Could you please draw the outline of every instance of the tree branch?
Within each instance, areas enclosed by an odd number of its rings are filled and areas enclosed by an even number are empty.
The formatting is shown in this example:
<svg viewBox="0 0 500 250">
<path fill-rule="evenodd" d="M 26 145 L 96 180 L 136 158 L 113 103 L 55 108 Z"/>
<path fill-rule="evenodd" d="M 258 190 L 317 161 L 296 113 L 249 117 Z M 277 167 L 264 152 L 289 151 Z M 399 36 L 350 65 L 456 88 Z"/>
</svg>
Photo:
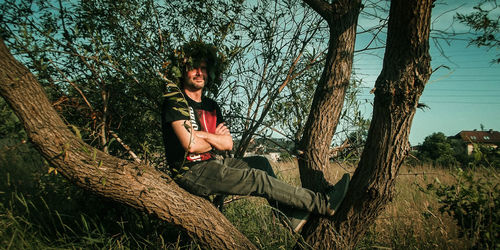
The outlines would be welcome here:
<svg viewBox="0 0 500 250">
<path fill-rule="evenodd" d="M 323 0 L 302 0 L 307 4 L 323 18 L 323 19 L 328 20 L 329 20 L 333 11 L 333 7 L 327 2 Z"/>
<path fill-rule="evenodd" d="M 179 187 L 165 174 L 145 165 L 129 162 L 109 155 L 90 146 L 74 135 L 67 127 L 51 105 L 41 86 L 30 71 L 14 58 L 0 38 L 0 94 L 10 106 L 23 123 L 27 134 L 30 139 L 44 157 L 64 176 L 77 185 L 103 196 L 155 215 L 162 219 L 179 227 L 188 233 L 191 237 L 199 239 L 204 248 L 227 249 L 255 249 L 252 243 L 232 226 L 230 222 L 213 206 L 205 199 L 190 194 Z"/>
<path fill-rule="evenodd" d="M 111 131 L 109 131 L 113 138 L 115 138 L 122 146 L 134 160 L 135 162 L 140 164 L 141 162 L 141 161 L 137 156 L 131 149 L 128 145 L 124 143 L 121 139 L 115 132 L 110 130 Z"/>
</svg>

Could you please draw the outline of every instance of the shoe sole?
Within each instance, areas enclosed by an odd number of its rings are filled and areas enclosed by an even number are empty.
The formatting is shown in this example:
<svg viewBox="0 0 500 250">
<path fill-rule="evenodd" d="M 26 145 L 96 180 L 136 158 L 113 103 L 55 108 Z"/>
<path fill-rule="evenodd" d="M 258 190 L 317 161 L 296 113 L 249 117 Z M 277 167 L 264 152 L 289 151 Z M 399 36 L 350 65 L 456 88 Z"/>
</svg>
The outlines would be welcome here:
<svg viewBox="0 0 500 250">
<path fill-rule="evenodd" d="M 299 223 L 294 229 L 293 227 L 293 230 L 295 233 L 299 233 L 303 227 L 306 223 L 309 216 L 308 214 L 307 218 L 306 218 Z"/>
<path fill-rule="evenodd" d="M 306 223 L 310 216 L 310 213 L 302 210 L 292 210 L 291 212 L 290 210 L 288 214 L 279 214 L 278 217 L 282 224 L 291 231 L 296 232 L 294 233 L 299 233 L 303 227 Z"/>
</svg>

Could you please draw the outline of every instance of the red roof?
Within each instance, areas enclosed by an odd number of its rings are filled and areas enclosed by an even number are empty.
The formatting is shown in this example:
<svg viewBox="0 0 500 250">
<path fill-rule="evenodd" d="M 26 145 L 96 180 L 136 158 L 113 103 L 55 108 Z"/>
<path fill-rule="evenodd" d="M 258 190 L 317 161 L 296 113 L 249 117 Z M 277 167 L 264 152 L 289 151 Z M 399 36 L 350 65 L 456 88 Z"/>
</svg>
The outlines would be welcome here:
<svg viewBox="0 0 500 250">
<path fill-rule="evenodd" d="M 455 136 L 456 138 L 460 138 L 464 141 L 466 142 L 481 143 L 486 143 L 499 144 L 500 142 L 500 132 L 491 130 L 487 131 L 462 131 Z"/>
</svg>

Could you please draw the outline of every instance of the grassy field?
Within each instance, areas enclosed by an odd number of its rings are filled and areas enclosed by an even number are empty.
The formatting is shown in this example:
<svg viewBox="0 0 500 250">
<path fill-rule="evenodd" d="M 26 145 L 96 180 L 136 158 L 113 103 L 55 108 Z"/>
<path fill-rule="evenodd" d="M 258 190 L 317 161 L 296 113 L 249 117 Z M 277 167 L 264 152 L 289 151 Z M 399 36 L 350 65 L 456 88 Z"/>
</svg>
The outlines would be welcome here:
<svg viewBox="0 0 500 250">
<path fill-rule="evenodd" d="M 427 185 L 432 183 L 455 184 L 457 180 L 454 175 L 455 170 L 449 169 L 435 168 L 431 166 L 423 166 L 411 167 L 403 166 L 397 180 L 396 187 L 396 197 L 386 208 L 382 214 L 377 218 L 376 222 L 369 230 L 366 236 L 358 246 L 359 249 L 400 249 L 404 248 L 419 249 L 466 249 L 471 247 L 471 241 L 465 237 L 460 237 L 459 227 L 452 217 L 439 211 L 438 197 L 433 193 L 426 190 Z M 300 184 L 298 170 L 294 162 L 274 164 L 275 170 L 280 177 L 288 182 L 296 185 Z M 354 173 L 355 168 L 332 164 L 334 178 L 340 178 L 344 172 Z M 498 185 L 497 171 L 493 174 L 489 171 L 475 169 L 475 175 L 493 179 Z M 247 201 L 247 206 L 254 207 L 257 211 L 259 206 L 265 206 L 265 202 L 260 199 L 253 198 L 252 203 Z M 281 235 L 285 246 L 291 246 L 290 237 Z M 245 232 L 244 223 L 239 229 Z M 235 218 L 234 222 L 238 227 L 238 222 Z M 228 214 L 229 219 L 234 215 Z M 279 229 L 274 229 L 279 232 Z"/>
<path fill-rule="evenodd" d="M 48 168 L 41 160 L 32 154 L 32 150 L 21 144 L 22 153 L 13 154 L 4 148 L 0 152 L 0 249 L 177 249 L 197 249 L 199 245 L 171 226 L 153 217 L 99 197 L 74 187 L 66 182 L 61 176 L 48 173 Z M 426 191 L 427 184 L 436 183 L 451 184 L 456 183 L 455 170 L 436 168 L 430 166 L 408 167 L 404 166 L 401 171 L 396 184 L 396 197 L 377 219 L 357 248 L 362 249 L 467 249 L 473 244 L 469 238 L 460 236 L 459 227 L 452 217 L 439 211 L 440 204 L 435 193 Z M 264 199 L 252 197 L 228 197 L 224 212 L 227 218 L 255 244 L 261 249 L 291 249 L 300 237 L 289 232 L 271 215 L 271 208 Z M 299 185 L 298 170 L 295 162 L 273 164 L 279 177 L 292 184 Z M 498 186 L 498 173 L 494 170 L 475 169 L 475 175 L 491 180 Z M 339 178 L 345 172 L 354 172 L 354 167 L 342 167 L 338 164 L 332 164 L 334 177 Z"/>
</svg>

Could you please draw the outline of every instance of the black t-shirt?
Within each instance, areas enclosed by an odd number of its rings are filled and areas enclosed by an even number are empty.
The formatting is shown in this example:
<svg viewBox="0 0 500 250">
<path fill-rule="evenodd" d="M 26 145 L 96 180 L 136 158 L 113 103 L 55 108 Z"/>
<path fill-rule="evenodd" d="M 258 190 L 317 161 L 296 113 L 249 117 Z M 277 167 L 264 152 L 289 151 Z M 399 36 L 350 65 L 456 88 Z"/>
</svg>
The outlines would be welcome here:
<svg viewBox="0 0 500 250">
<path fill-rule="evenodd" d="M 162 110 L 162 122 L 163 136 L 166 154 L 167 162 L 170 166 L 178 170 L 184 166 L 189 165 L 196 162 L 208 160 L 214 158 L 214 153 L 211 151 L 199 154 L 187 154 L 181 144 L 171 125 L 173 121 L 182 120 L 190 120 L 194 130 L 201 131 L 205 131 L 211 133 L 215 133 L 216 126 L 224 121 L 220 108 L 214 100 L 203 96 L 201 102 L 196 102 L 184 94 L 185 97 L 189 105 L 189 116 L 187 113 L 179 111 L 181 109 L 186 106 L 176 98 L 164 98 Z"/>
</svg>

